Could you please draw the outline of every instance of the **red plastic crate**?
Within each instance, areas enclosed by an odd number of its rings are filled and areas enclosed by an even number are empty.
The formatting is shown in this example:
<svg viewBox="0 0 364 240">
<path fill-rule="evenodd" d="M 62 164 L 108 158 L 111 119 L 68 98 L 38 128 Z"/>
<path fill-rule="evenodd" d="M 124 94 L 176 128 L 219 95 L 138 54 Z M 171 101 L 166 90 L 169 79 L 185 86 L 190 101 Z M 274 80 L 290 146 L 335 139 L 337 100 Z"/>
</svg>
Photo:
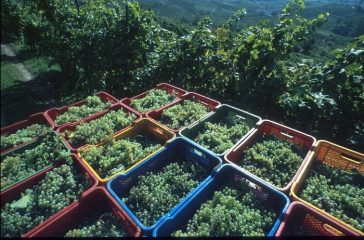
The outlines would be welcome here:
<svg viewBox="0 0 364 240">
<path fill-rule="evenodd" d="M 181 97 L 183 98 L 173 103 L 162 109 L 152 111 L 147 113 L 146 116 L 160 123 L 161 125 L 160 121 L 159 121 L 164 110 L 178 104 L 182 104 L 185 100 L 190 100 L 194 98 L 196 100 L 200 103 L 207 107 L 210 111 L 214 111 L 220 104 L 221 106 L 220 102 L 217 101 L 199 94 L 194 92 L 191 92 Z M 172 129 L 167 126 L 163 125 L 172 131 L 176 133 L 177 133 L 183 128 L 187 126 L 182 127 L 178 129 Z"/>
<path fill-rule="evenodd" d="M 349 229 L 327 216 L 304 204 L 295 200 L 289 207 L 287 211 L 286 215 L 278 229 L 275 235 L 276 237 L 289 236 L 294 236 L 297 234 L 293 232 L 296 227 L 301 226 L 306 230 L 312 234 L 319 236 L 359 236 L 359 234 Z"/>
<path fill-rule="evenodd" d="M 37 113 L 32 115 L 31 115 L 26 119 L 5 127 L 1 128 L 1 135 L 8 134 L 12 134 L 21 129 L 23 129 L 31 125 L 36 124 L 43 124 L 47 125 L 51 128 L 53 127 L 52 126 L 50 122 L 44 113 Z M 35 141 L 38 138 L 34 138 L 33 140 L 15 146 L 11 148 L 6 149 L 2 151 L 1 150 L 1 154 L 5 154 L 6 153 L 14 150 L 30 143 Z"/>
<path fill-rule="evenodd" d="M 66 130 L 71 131 L 75 131 L 76 127 L 83 122 L 87 123 L 99 118 L 103 117 L 106 114 L 113 110 L 124 109 L 122 110 L 126 113 L 133 114 L 137 117 L 132 124 L 116 131 L 111 135 L 113 136 L 115 135 L 122 130 L 126 129 L 127 127 L 131 126 L 138 120 L 142 118 L 140 114 L 135 110 L 127 106 L 120 104 L 115 104 L 107 109 L 107 110 L 99 114 L 91 116 L 85 120 L 79 121 L 81 122 L 67 124 L 57 129 L 57 133 L 61 134 L 65 132 Z M 70 152 L 77 152 L 78 149 L 85 146 L 86 145 L 81 145 L 79 146 L 75 145 L 71 145 L 71 143 L 69 143 L 67 138 L 62 136 L 63 141 L 66 146 L 72 151 Z"/>
<path fill-rule="evenodd" d="M 64 106 L 60 108 L 53 108 L 46 111 L 45 114 L 50 123 L 54 130 L 58 129 L 60 127 L 70 123 L 65 123 L 60 125 L 57 125 L 55 121 L 56 117 L 64 113 L 68 110 L 69 107 L 76 106 L 82 106 L 86 101 L 85 99 L 83 100 L 67 106 Z M 99 92 L 94 95 L 100 97 L 101 99 L 110 103 L 113 105 L 118 103 L 118 100 L 114 97 L 105 92 Z M 92 117 L 105 111 L 106 110 L 102 110 L 102 111 L 92 114 L 91 115 L 79 120 L 80 121 L 72 122 L 71 123 L 77 123 L 83 120 L 85 120 Z"/>
<path fill-rule="evenodd" d="M 53 219 L 33 233 L 28 235 L 30 237 L 62 237 L 70 230 L 76 227 L 81 222 L 86 218 L 96 211 L 101 214 L 103 212 L 110 211 L 114 214 L 119 217 L 122 223 L 125 230 L 129 235 L 131 237 L 139 237 L 141 231 L 127 214 L 117 203 L 110 195 L 105 188 L 101 187 L 97 187 L 91 192 L 90 192 L 71 207 L 57 216 L 57 217 Z"/>
<path fill-rule="evenodd" d="M 41 181 L 46 175 L 46 173 L 52 170 L 57 167 L 61 166 L 65 162 L 58 162 L 52 167 L 43 172 L 39 173 L 24 181 L 20 184 L 15 185 L 12 187 L 7 189 L 1 193 L 1 208 L 7 203 L 11 202 L 21 197 L 21 193 L 25 191 L 26 189 L 31 188 Z M 76 166 L 78 166 L 81 171 L 85 173 L 86 178 L 92 181 L 91 182 L 90 187 L 80 195 L 79 199 L 81 199 L 94 189 L 98 185 L 98 181 L 89 170 L 83 163 L 83 162 L 77 159 L 73 153 L 72 158 L 75 162 Z M 29 230 L 28 232 L 23 234 L 22 237 L 26 237 L 30 235 L 38 229 L 49 222 L 57 216 L 63 212 L 67 210 L 77 203 L 77 200 L 61 210 L 54 214 L 42 223 Z"/>
<path fill-rule="evenodd" d="M 154 109 L 157 110 L 162 109 L 167 107 L 175 102 L 184 95 L 188 93 L 188 92 L 182 89 L 172 85 L 165 83 L 161 83 L 157 85 L 156 88 L 150 90 L 142 93 L 131 98 L 125 98 L 121 100 L 121 103 L 131 108 L 131 101 L 135 99 L 139 99 L 145 97 L 151 90 L 160 89 L 167 91 L 170 94 L 174 93 L 177 95 L 177 99 L 166 105 L 158 109 Z M 142 113 L 135 110 L 136 111 L 144 117 L 144 115 L 145 117 L 147 112 Z"/>
<path fill-rule="evenodd" d="M 313 146 L 317 140 L 312 136 L 308 135 L 304 133 L 288 127 L 269 120 L 263 120 L 256 130 L 254 130 L 249 137 L 244 140 L 238 145 L 227 153 L 224 158 L 227 162 L 235 165 L 239 167 L 244 168 L 237 164 L 239 160 L 243 157 L 244 153 L 243 152 L 254 144 L 258 138 L 265 135 L 272 134 L 281 139 L 285 141 L 291 142 L 296 144 L 302 147 L 307 153 L 304 158 L 300 166 L 291 180 L 285 187 L 281 188 L 273 185 L 275 187 L 279 190 L 283 192 L 289 193 L 290 188 L 295 180 L 298 176 L 301 171 L 304 167 L 307 161 L 313 154 Z M 272 184 L 257 176 L 260 180 L 272 185 Z M 281 170 L 284 171 L 284 169 Z"/>
</svg>

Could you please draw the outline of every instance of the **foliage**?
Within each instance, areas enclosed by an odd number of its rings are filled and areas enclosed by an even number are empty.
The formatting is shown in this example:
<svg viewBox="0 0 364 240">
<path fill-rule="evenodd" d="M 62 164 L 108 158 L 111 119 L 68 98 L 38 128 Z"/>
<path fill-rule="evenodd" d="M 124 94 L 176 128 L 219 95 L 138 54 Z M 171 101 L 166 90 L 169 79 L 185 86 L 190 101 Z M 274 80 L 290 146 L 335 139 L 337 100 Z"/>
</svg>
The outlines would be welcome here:
<svg viewBox="0 0 364 240">
<path fill-rule="evenodd" d="M 48 133 L 51 132 L 51 128 L 48 126 L 41 124 L 33 124 L 25 128 L 17 130 L 15 133 L 9 134 L 5 134 L 1 135 L 1 151 L 5 150 L 6 149 L 11 148 L 17 145 L 28 142 L 34 139 L 35 138 L 43 136 Z"/>
<path fill-rule="evenodd" d="M 130 105 L 139 112 L 144 113 L 149 111 L 158 109 L 170 103 L 176 99 L 176 98 L 175 94 L 169 94 L 167 91 L 159 89 L 154 89 L 147 93 L 147 95 L 142 98 L 134 99 L 131 101 Z"/>
<path fill-rule="evenodd" d="M 82 158 L 89 163 L 92 167 L 102 178 L 106 178 L 118 173 L 122 172 L 130 167 L 134 164 L 151 154 L 163 146 L 159 142 L 155 137 L 150 136 L 147 134 L 142 134 L 144 135 L 139 135 L 129 138 L 118 140 L 112 139 L 104 145 L 97 146 L 93 145 L 81 152 Z"/>
<path fill-rule="evenodd" d="M 160 121 L 164 124 L 173 129 L 178 129 L 189 125 L 205 116 L 209 111 L 209 109 L 199 102 L 194 99 L 190 100 L 185 100 L 181 103 L 179 103 L 171 107 L 164 109 L 161 115 Z"/>
<path fill-rule="evenodd" d="M 60 138 L 51 133 L 42 138 L 38 144 L 33 147 L 25 150 L 18 153 L 10 153 L 5 156 L 1 163 L 1 190 L 12 185 L 18 181 L 33 175 L 37 172 L 50 165 L 61 160 L 71 161 L 71 156 L 69 151 L 63 144 Z"/>
<path fill-rule="evenodd" d="M 77 11 L 73 0 L 54 0 L 48 1 L 19 1 L 20 35 L 29 46 L 58 63 L 66 78 L 61 81 L 77 91 L 90 92 L 103 89 L 124 97 L 149 88 L 160 82 L 174 83 L 181 87 L 233 103 L 240 107 L 262 115 L 267 118 L 278 118 L 293 127 L 356 149 L 362 149 L 364 142 L 363 131 L 364 127 L 362 106 L 364 101 L 360 91 L 363 87 L 363 77 L 362 36 L 354 43 L 350 43 L 346 49 L 338 50 L 335 59 L 309 64 L 291 61 L 290 54 L 300 46 L 307 50 L 311 44 L 315 33 L 327 20 L 328 13 L 316 14 L 317 10 L 303 12 L 305 5 L 303 0 L 291 0 L 275 20 L 276 13 L 271 11 L 273 20 L 261 20 L 258 24 L 246 26 L 251 19 L 249 14 L 257 10 L 253 7 L 247 7 L 248 11 L 241 9 L 225 22 L 213 27 L 213 23 L 207 18 L 201 18 L 193 29 L 184 34 L 180 30 L 176 33 L 161 27 L 152 12 L 141 10 L 138 4 L 126 1 L 119 5 L 116 1 L 88 1 Z M 192 11 L 197 11 L 193 6 L 207 6 L 197 1 L 192 7 L 184 1 L 179 3 Z M 335 20 L 339 7 L 329 7 Z M 211 4 L 227 8 L 226 3 L 215 1 Z M 329 34 L 325 31 L 320 30 L 320 36 Z M 360 23 L 358 29 L 356 35 L 360 34 Z M 355 22 L 361 22 L 359 16 Z M 279 6 L 275 3 L 268 6 Z M 315 53 L 316 57 L 323 54 Z"/>
<path fill-rule="evenodd" d="M 224 118 L 217 122 L 205 122 L 203 127 L 194 140 L 203 146 L 216 153 L 221 154 L 230 148 L 248 132 L 250 128 L 249 127 L 244 120 L 240 119 L 236 115 L 232 116 L 228 116 Z"/>
<path fill-rule="evenodd" d="M 319 161 L 309 173 L 299 193 L 300 197 L 318 207 L 358 229 L 363 231 L 364 227 L 363 223 L 364 219 L 364 203 L 362 197 L 364 194 L 364 175 L 353 169 L 347 171 L 331 167 Z"/>
<path fill-rule="evenodd" d="M 96 119 L 89 122 L 83 122 L 76 126 L 75 131 L 65 130 L 64 135 L 72 145 L 77 146 L 81 146 L 87 144 L 95 144 L 102 141 L 106 140 L 113 133 L 124 128 L 132 123 L 136 119 L 135 115 L 130 113 L 126 113 L 121 109 L 117 110 L 112 110 L 101 117 Z"/>
<path fill-rule="evenodd" d="M 287 71 L 286 75 L 291 76 L 291 81 L 287 83 L 288 91 L 280 96 L 279 103 L 286 113 L 287 119 L 294 120 L 295 124 L 302 127 L 306 126 L 307 130 L 311 130 L 314 133 L 319 133 L 324 136 L 329 136 L 341 140 L 343 144 L 355 146 L 359 149 L 364 148 L 364 95 L 362 90 L 364 87 L 364 50 L 364 36 L 356 39 L 348 45 L 345 49 L 337 50 L 335 54 L 335 59 L 328 62 L 323 66 L 318 65 L 312 66 L 305 64 L 301 64 L 293 67 Z"/>
<path fill-rule="evenodd" d="M 1 31 L 2 41 L 3 39 L 4 38 L 8 38 L 13 39 L 18 37 L 20 28 L 20 8 L 16 0 L 1 0 Z"/>
<path fill-rule="evenodd" d="M 80 106 L 72 106 L 68 108 L 66 112 L 56 117 L 55 122 L 59 125 L 70 122 L 73 122 L 81 120 L 81 119 L 100 111 L 110 106 L 110 103 L 108 102 L 103 101 L 100 97 L 96 96 L 90 96 L 86 98 L 86 102 Z"/>
<path fill-rule="evenodd" d="M 215 237 L 238 236 L 265 236 L 269 231 L 275 219 L 276 215 L 267 201 L 263 201 L 257 198 L 251 190 L 248 184 L 244 182 L 239 183 L 233 182 L 217 191 L 215 191 L 211 199 L 201 205 L 201 206 L 189 221 L 188 220 L 187 226 L 183 227 L 184 230 L 179 230 L 171 234 L 176 237 Z"/>
<path fill-rule="evenodd" d="M 263 137 L 252 146 L 244 151 L 243 158 L 238 163 L 240 166 L 268 182 L 278 187 L 282 188 L 286 186 L 292 179 L 301 164 L 303 160 L 301 156 L 303 151 L 300 147 L 292 143 L 280 139 L 273 135 L 269 135 Z"/>
<path fill-rule="evenodd" d="M 183 200 L 183 198 L 205 178 L 208 174 L 206 170 L 196 162 L 185 161 L 181 162 L 174 162 L 169 164 L 157 172 L 150 172 L 143 175 L 139 176 L 137 184 L 132 187 L 127 197 L 123 198 L 122 200 L 131 210 L 142 223 L 147 226 L 153 225 L 162 215 L 166 213 Z"/>
<path fill-rule="evenodd" d="M 71 203 L 76 200 L 79 194 L 84 191 L 89 184 L 85 179 L 83 174 L 78 172 L 72 165 L 65 164 L 47 173 L 45 177 L 36 185 L 32 188 L 25 189 L 20 198 L 10 203 L 6 203 L 1 209 L 1 237 L 19 237 L 35 226 L 43 222 L 52 215 Z"/>
<path fill-rule="evenodd" d="M 122 229 L 122 225 L 119 218 L 109 212 L 107 212 L 98 217 L 84 219 L 82 223 L 78 224 L 80 225 L 74 229 L 70 230 L 66 233 L 65 237 L 127 237 L 127 235 Z"/>
</svg>

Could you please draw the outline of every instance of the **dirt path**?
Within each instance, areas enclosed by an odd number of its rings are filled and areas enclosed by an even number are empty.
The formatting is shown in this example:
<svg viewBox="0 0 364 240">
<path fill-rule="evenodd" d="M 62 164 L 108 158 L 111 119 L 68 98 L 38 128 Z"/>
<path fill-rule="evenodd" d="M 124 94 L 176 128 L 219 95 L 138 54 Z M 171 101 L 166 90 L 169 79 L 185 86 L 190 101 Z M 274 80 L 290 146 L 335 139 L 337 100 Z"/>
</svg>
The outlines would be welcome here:
<svg viewBox="0 0 364 240">
<path fill-rule="evenodd" d="M 14 52 L 10 46 L 6 44 L 1 44 L 1 51 L 5 53 L 4 54 L 10 58 L 11 58 L 11 61 L 22 76 L 20 80 L 24 82 L 26 82 L 31 80 L 34 78 L 31 73 L 27 70 L 24 64 L 19 60 Z"/>
</svg>

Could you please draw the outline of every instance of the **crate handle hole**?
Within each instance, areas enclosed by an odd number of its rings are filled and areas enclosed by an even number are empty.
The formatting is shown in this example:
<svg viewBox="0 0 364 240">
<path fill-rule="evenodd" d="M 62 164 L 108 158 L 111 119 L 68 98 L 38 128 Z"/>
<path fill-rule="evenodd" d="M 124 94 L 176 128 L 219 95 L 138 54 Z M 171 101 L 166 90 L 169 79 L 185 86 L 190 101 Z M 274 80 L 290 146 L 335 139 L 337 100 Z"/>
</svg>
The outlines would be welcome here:
<svg viewBox="0 0 364 240">
<path fill-rule="evenodd" d="M 351 156 L 349 156 L 345 154 L 341 153 L 341 157 L 345 160 L 356 164 L 363 164 L 363 162 L 362 162 L 358 159 L 356 159 Z"/>
<path fill-rule="evenodd" d="M 295 137 L 287 133 L 281 132 L 281 136 L 282 135 L 286 137 L 291 138 L 291 139 Z"/>
<path fill-rule="evenodd" d="M 238 115 L 235 116 L 241 119 L 246 120 L 246 118 L 242 116 Z"/>
<path fill-rule="evenodd" d="M 161 129 L 157 128 L 154 129 L 155 132 L 160 134 L 163 135 L 163 131 Z"/>
<path fill-rule="evenodd" d="M 200 151 L 194 148 L 193 147 L 193 152 L 197 155 L 201 157 L 204 157 L 204 154 Z"/>
<path fill-rule="evenodd" d="M 340 231 L 330 225 L 329 225 L 325 223 L 324 225 L 323 223 L 323 228 L 327 231 L 331 233 L 332 235 L 339 236 L 344 236 L 344 234 Z"/>
</svg>

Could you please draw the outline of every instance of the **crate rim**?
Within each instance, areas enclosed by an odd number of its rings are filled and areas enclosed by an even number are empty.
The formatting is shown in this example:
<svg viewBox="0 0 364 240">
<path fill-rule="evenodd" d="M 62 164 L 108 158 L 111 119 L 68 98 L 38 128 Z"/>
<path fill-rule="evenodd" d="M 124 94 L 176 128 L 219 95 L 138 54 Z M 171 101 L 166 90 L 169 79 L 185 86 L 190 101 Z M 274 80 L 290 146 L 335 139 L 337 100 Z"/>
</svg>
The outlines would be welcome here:
<svg viewBox="0 0 364 240">
<path fill-rule="evenodd" d="M 262 120 L 261 117 L 258 116 L 243 110 L 227 104 L 220 104 L 216 109 L 216 110 L 211 112 L 205 116 L 205 117 L 194 123 L 179 130 L 179 135 L 184 137 L 193 141 L 192 139 L 185 135 L 184 131 L 186 131 L 186 129 L 191 130 L 195 128 L 204 121 L 211 117 L 215 114 L 217 114 L 218 111 L 223 108 L 230 108 L 243 113 L 257 119 L 258 120 L 252 128 L 241 138 L 231 147 L 227 149 L 222 153 L 218 154 L 209 149 L 205 147 L 206 150 L 211 152 L 217 156 L 223 159 L 225 155 L 230 151 L 228 150 L 234 149 L 239 143 L 243 141 L 250 136 L 255 129 L 259 126 Z M 203 146 L 196 142 L 198 144 L 202 147 L 204 147 Z"/>
<path fill-rule="evenodd" d="M 0 128 L 0 133 L 1 135 L 6 134 L 9 132 L 11 133 L 9 134 L 13 134 L 17 131 L 25 128 L 35 124 L 40 124 L 34 120 L 38 117 L 43 118 L 44 122 L 43 124 L 47 125 L 53 132 L 53 128 L 49 120 L 46 116 L 44 112 L 38 112 L 28 116 L 27 118 L 11 124 L 7 126 L 3 127 Z M 40 137 L 34 137 L 33 139 L 27 142 L 24 142 L 14 146 L 13 147 L 2 150 L 0 150 L 0 154 L 2 155 L 17 149 L 25 146 L 37 140 Z M 17 129 L 16 127 L 23 124 L 27 125 L 25 127 Z M 11 129 L 15 128 L 15 130 Z"/>
<path fill-rule="evenodd" d="M 313 215 L 311 214 L 316 215 L 313 217 L 320 216 L 318 217 L 325 221 L 326 222 L 322 224 L 327 224 L 328 221 L 330 223 L 328 224 L 333 224 L 338 228 L 345 231 L 350 232 L 353 234 L 358 234 L 348 229 L 343 225 L 335 221 L 335 220 L 328 216 L 323 214 L 315 209 L 314 209 L 307 205 L 303 202 L 297 201 L 292 201 L 287 210 L 286 214 L 282 220 L 280 225 L 276 232 L 275 237 L 281 237 L 286 227 L 288 221 L 291 216 L 290 215 L 292 211 L 299 207 L 306 209 L 307 213 Z"/>
<path fill-rule="evenodd" d="M 63 161 L 65 159 L 61 159 L 57 161 L 52 163 L 51 163 L 30 175 L 24 178 L 22 178 L 16 181 L 12 184 L 0 190 L 1 194 L 2 193 L 6 191 L 9 191 L 14 188 L 23 183 L 23 182 L 47 171 L 54 166 L 59 162 Z M 43 136 L 35 139 L 20 147 L 12 149 L 11 150 L 4 153 L 1 153 L 1 163 L 3 160 L 3 156 L 5 160 L 6 159 L 6 155 L 17 154 L 18 154 L 16 151 L 22 151 L 21 154 L 22 153 L 29 149 L 24 149 L 23 151 L 21 150 L 32 144 L 36 144 L 36 146 L 35 147 L 39 145 L 42 141 Z M 54 135 L 54 137 L 59 137 L 59 135 L 54 131 L 52 131 L 48 134 Z M 68 147 L 67 147 L 63 141 L 61 141 L 65 149 L 69 151 Z"/>
<path fill-rule="evenodd" d="M 229 157 L 232 152 L 234 152 L 248 144 L 251 139 L 260 135 L 259 130 L 266 124 L 277 125 L 285 130 L 293 131 L 295 136 L 303 136 L 308 139 L 312 140 L 311 146 L 307 150 L 306 155 L 302 158 L 302 162 L 289 182 L 283 187 L 279 187 L 274 185 L 275 184 L 270 183 L 262 178 L 251 173 L 262 181 L 272 186 L 282 192 L 289 194 L 291 189 L 294 182 L 300 175 L 307 165 L 309 159 L 311 159 L 314 154 L 315 147 L 317 142 L 316 138 L 310 135 L 295 129 L 287 126 L 267 119 L 263 119 L 250 135 L 246 138 L 241 141 L 228 151 L 224 156 L 224 160 L 229 163 L 243 170 L 248 171 L 244 167 L 240 166 L 232 161 Z"/>
<path fill-rule="evenodd" d="M 283 208 L 277 216 L 267 236 L 273 236 L 277 230 L 289 207 L 290 201 L 289 197 L 285 194 L 279 191 L 273 187 L 260 180 L 255 176 L 243 169 L 240 169 L 233 165 L 229 163 L 224 163 L 218 168 L 214 174 L 210 174 L 208 178 L 205 180 L 204 185 L 199 188 L 194 194 L 191 198 L 194 198 L 200 196 L 202 191 L 206 188 L 205 187 L 212 183 L 217 175 L 226 168 L 231 168 L 238 172 L 242 173 L 243 176 L 249 181 L 255 184 L 257 183 L 267 189 L 271 192 L 274 192 L 275 195 L 279 195 L 285 202 Z M 156 227 L 153 232 L 153 237 L 157 237 L 159 229 L 161 228 L 164 223 L 168 221 L 172 221 L 176 216 L 178 214 L 183 211 L 189 205 L 190 201 L 186 202 L 182 205 L 172 214 L 163 219 L 163 222 Z"/>
<path fill-rule="evenodd" d="M 98 142 L 100 143 L 94 145 L 90 144 L 87 144 L 77 150 L 77 158 L 79 158 L 95 176 L 98 180 L 101 185 L 104 185 L 113 178 L 119 174 L 126 174 L 147 160 L 154 155 L 158 153 L 163 150 L 166 145 L 171 141 L 176 138 L 176 136 L 173 132 L 167 131 L 169 130 L 165 128 L 159 124 L 153 121 L 153 125 L 154 124 L 168 132 L 173 136 L 167 141 L 166 141 L 164 145 L 152 153 L 136 162 L 125 170 L 121 172 L 116 173 L 108 177 L 104 178 L 102 178 L 90 164 L 81 156 L 81 152 L 86 150 L 92 146 L 99 146 L 103 145 L 107 142 L 106 141 Z M 142 124 L 143 121 L 151 122 L 150 119 L 146 118 L 141 118 L 134 122 L 134 124 L 119 131 L 115 133 L 112 138 L 116 138 L 123 135 L 127 132 L 132 130 L 134 127 L 138 127 L 138 124 Z"/>
<path fill-rule="evenodd" d="M 164 126 L 170 131 L 172 131 L 177 134 L 182 130 L 187 127 L 191 126 L 198 123 L 200 121 L 213 114 L 221 104 L 219 101 L 210 98 L 195 92 L 189 92 L 181 96 L 181 98 L 162 109 L 158 109 L 150 111 L 146 113 L 146 117 L 150 118 Z M 200 102 L 206 101 L 213 102 L 214 106 L 209 106 L 209 112 L 200 119 L 186 126 L 183 126 L 177 129 L 172 128 L 162 123 L 158 120 L 151 116 L 151 114 L 161 114 L 168 108 L 174 107 L 174 106 L 182 103 L 186 100 L 189 100 L 194 97 L 197 97 L 197 100 Z M 203 100 L 199 99 L 201 98 L 205 100 Z"/>
<path fill-rule="evenodd" d="M 62 138 L 62 140 L 67 147 L 67 148 L 71 150 L 72 153 L 77 153 L 79 149 L 80 149 L 87 146 L 88 145 L 93 145 L 91 144 L 85 144 L 78 147 L 73 147 L 66 138 L 63 133 L 64 133 L 65 129 L 69 127 L 76 127 L 83 123 L 89 123 L 100 118 L 104 116 L 112 111 L 120 110 L 120 109 L 128 113 L 133 114 L 137 117 L 136 118 L 133 122 L 123 128 L 120 129 L 112 133 L 111 136 L 113 137 L 122 131 L 129 127 L 131 127 L 138 121 L 142 119 L 142 116 L 138 112 L 131 108 L 123 104 L 119 103 L 118 103 L 109 107 L 103 112 L 86 119 L 82 119 L 81 121 L 72 123 L 67 123 L 57 129 L 56 131 Z"/>
<path fill-rule="evenodd" d="M 152 111 L 162 109 L 168 106 L 176 101 L 180 100 L 182 96 L 183 96 L 189 93 L 189 92 L 181 88 L 180 88 L 168 83 L 163 82 L 158 84 L 155 87 L 150 89 L 146 91 L 129 98 L 122 98 L 120 101 L 120 103 L 127 106 L 131 108 L 137 112 L 144 117 L 146 117 L 146 114 Z M 161 107 L 156 109 L 143 112 L 140 112 L 133 108 L 130 104 L 132 100 L 138 99 L 143 97 L 148 94 L 151 90 L 160 89 L 164 89 L 164 87 L 165 87 L 180 91 L 181 92 L 181 96 L 180 97 L 176 96 L 176 99 L 169 103 Z"/>
<path fill-rule="evenodd" d="M 317 161 L 316 158 L 319 148 L 322 144 L 326 144 L 331 145 L 337 148 L 342 149 L 355 154 L 358 154 L 364 158 L 364 154 L 358 152 L 330 142 L 326 140 L 320 140 L 316 142 L 315 146 L 315 150 L 312 155 L 308 160 L 305 166 L 302 170 L 298 177 L 295 179 L 290 190 L 290 195 L 293 200 L 301 202 L 328 217 L 341 224 L 347 228 L 363 236 L 364 232 L 363 232 L 331 214 L 319 208 L 305 200 L 299 197 L 296 193 L 300 190 L 302 185 L 305 181 L 307 179 L 307 175 L 310 171 L 312 168 L 312 164 Z"/>
<path fill-rule="evenodd" d="M 45 115 L 49 121 L 54 131 L 61 127 L 67 124 L 72 123 L 77 123 L 83 120 L 87 120 L 89 118 L 97 115 L 104 112 L 107 108 L 101 110 L 83 118 L 77 121 L 64 123 L 62 124 L 57 124 L 50 115 L 50 112 L 67 110 L 65 112 L 67 111 L 69 107 L 81 105 L 86 101 L 87 96 L 86 98 L 68 105 L 64 105 L 60 107 L 56 107 L 52 108 L 49 109 L 44 112 Z M 105 101 L 109 103 L 110 103 L 110 107 L 119 103 L 119 100 L 113 96 L 106 92 L 102 91 L 93 94 L 88 96 L 97 96 L 101 98 Z M 104 99 L 106 98 L 111 98 L 109 99 Z"/>
<path fill-rule="evenodd" d="M 171 141 L 166 144 L 161 151 L 151 157 L 134 168 L 126 174 L 118 174 L 111 179 L 111 180 L 107 182 L 106 187 L 109 192 L 114 198 L 118 203 L 128 214 L 140 228 L 144 234 L 152 235 L 154 229 L 159 226 L 162 222 L 164 218 L 171 215 L 175 212 L 182 206 L 184 202 L 188 200 L 195 195 L 193 194 L 205 185 L 203 184 L 209 179 L 210 175 L 214 174 L 218 168 L 222 165 L 221 159 L 214 155 L 208 152 L 204 152 L 209 155 L 209 157 L 214 159 L 218 161 L 218 165 L 214 167 L 209 175 L 193 189 L 183 198 L 183 200 L 178 203 L 171 209 L 160 217 L 153 225 L 149 226 L 145 226 L 133 212 L 120 198 L 115 191 L 111 188 L 111 184 L 121 178 L 127 178 L 131 174 L 136 171 L 144 167 L 148 163 L 157 157 L 163 151 L 168 150 L 168 145 L 172 144 L 179 141 L 186 142 L 189 144 L 202 151 L 205 151 L 200 146 L 193 142 L 187 139 L 180 137 L 176 137 Z"/>
</svg>

